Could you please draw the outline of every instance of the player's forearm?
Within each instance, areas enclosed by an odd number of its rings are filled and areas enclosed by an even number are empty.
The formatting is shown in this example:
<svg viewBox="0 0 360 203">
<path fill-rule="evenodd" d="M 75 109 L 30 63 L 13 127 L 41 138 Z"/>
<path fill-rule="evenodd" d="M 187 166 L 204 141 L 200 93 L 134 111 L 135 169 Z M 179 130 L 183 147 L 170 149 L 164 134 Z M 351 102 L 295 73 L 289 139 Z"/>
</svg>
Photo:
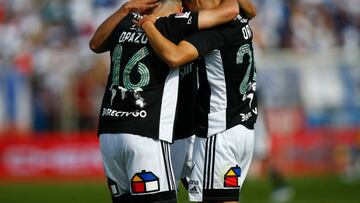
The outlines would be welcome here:
<svg viewBox="0 0 360 203">
<path fill-rule="evenodd" d="M 247 18 L 250 19 L 251 19 L 256 16 L 256 8 L 255 4 L 252 3 L 251 0 L 238 0 L 239 5 L 240 7 L 240 11 L 241 15 L 242 15 Z"/>
<path fill-rule="evenodd" d="M 237 0 L 223 0 L 217 7 L 210 9 L 205 10 L 201 10 L 199 13 L 198 28 L 200 29 L 204 29 L 216 26 L 230 21 L 234 19 L 239 13 L 239 8 Z"/>
<path fill-rule="evenodd" d="M 158 0 L 132 0 L 123 4 L 119 10 L 118 10 L 113 14 L 99 26 L 92 39 L 90 40 L 89 45 L 90 49 L 97 53 L 100 53 L 105 52 L 109 50 L 109 37 L 119 22 L 127 15 L 131 12 L 141 13 L 147 10 L 152 9 L 157 6 L 159 5 Z"/>
<path fill-rule="evenodd" d="M 170 67 L 173 68 L 177 68 L 177 64 L 173 62 L 176 61 L 176 45 L 170 41 L 166 38 L 160 33 L 152 22 L 147 22 L 142 25 L 142 28 L 146 34 L 148 39 L 148 41 L 155 52 L 159 57 L 162 60 Z"/>
<path fill-rule="evenodd" d="M 100 53 L 105 52 L 109 50 L 109 37 L 112 32 L 120 21 L 127 15 L 128 15 L 129 11 L 125 3 L 121 8 L 114 13 L 101 24 L 96 31 L 89 43 L 89 46 L 91 50 L 97 53 Z"/>
<path fill-rule="evenodd" d="M 151 46 L 155 52 L 163 62 L 167 64 L 172 69 L 178 68 L 182 65 L 189 63 L 195 59 L 199 56 L 198 52 L 195 47 L 188 43 L 184 41 L 181 42 L 177 45 L 172 42 L 166 38 L 160 33 L 152 22 L 147 22 L 142 24 L 142 28 L 146 34 L 149 42 Z"/>
</svg>

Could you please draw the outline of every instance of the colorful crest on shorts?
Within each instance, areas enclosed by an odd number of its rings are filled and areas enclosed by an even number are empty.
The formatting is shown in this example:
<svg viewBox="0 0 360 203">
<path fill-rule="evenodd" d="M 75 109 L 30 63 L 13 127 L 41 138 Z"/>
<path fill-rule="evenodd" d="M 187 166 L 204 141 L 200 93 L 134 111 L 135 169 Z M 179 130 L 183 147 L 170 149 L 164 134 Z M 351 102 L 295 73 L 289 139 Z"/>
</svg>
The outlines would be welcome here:
<svg viewBox="0 0 360 203">
<path fill-rule="evenodd" d="M 143 171 L 134 175 L 131 180 L 131 185 L 132 193 L 145 193 L 158 191 L 160 190 L 159 183 L 159 178 L 156 176 L 151 172 L 146 172 L 144 169 Z"/>
<path fill-rule="evenodd" d="M 241 183 L 240 179 L 241 175 L 241 168 L 238 166 L 230 168 L 225 174 L 224 179 L 224 187 L 240 187 L 240 183 Z"/>
</svg>

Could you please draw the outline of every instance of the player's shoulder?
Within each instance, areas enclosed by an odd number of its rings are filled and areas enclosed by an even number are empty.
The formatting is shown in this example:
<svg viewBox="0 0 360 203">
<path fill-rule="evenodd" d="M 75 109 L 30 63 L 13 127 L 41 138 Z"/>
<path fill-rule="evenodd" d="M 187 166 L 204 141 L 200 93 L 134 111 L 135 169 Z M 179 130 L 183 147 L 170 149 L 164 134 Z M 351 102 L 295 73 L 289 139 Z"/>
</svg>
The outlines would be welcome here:
<svg viewBox="0 0 360 203">
<path fill-rule="evenodd" d="M 189 12 L 183 12 L 170 14 L 169 16 L 162 17 L 158 18 L 161 19 L 174 22 L 174 21 L 176 22 L 180 22 L 182 21 L 186 22 L 190 19 L 192 19 L 194 15 L 197 15 L 195 14 L 197 13 L 193 12 L 187 11 Z"/>
<path fill-rule="evenodd" d="M 249 19 L 244 17 L 240 15 L 237 15 L 235 19 L 235 21 L 239 21 L 241 23 L 249 23 Z"/>
<path fill-rule="evenodd" d="M 118 26 L 119 26 L 123 29 L 127 28 L 128 27 L 133 25 L 133 20 L 137 20 L 141 18 L 141 15 L 134 13 L 130 13 L 126 15 L 118 24 Z"/>
<path fill-rule="evenodd" d="M 238 15 L 232 22 L 231 20 L 231 24 L 237 26 L 243 26 L 249 24 L 249 19 L 245 18 L 240 15 Z"/>
<path fill-rule="evenodd" d="M 224 24 L 217 27 L 217 30 L 221 32 L 221 33 L 225 33 L 226 35 L 230 35 L 235 34 L 239 32 L 242 32 L 242 29 L 245 27 L 249 27 L 250 30 L 249 20 L 248 19 L 243 17 L 239 15 L 235 18 L 235 19 L 229 22 Z"/>
<path fill-rule="evenodd" d="M 212 31 L 213 32 L 218 32 L 227 34 L 235 32 L 235 33 L 239 31 L 239 27 L 241 31 L 241 28 L 249 24 L 249 20 L 239 15 L 236 17 L 231 21 L 206 30 L 208 32 Z"/>
<path fill-rule="evenodd" d="M 163 28 L 168 30 L 172 30 L 183 33 L 196 31 L 197 25 L 197 13 L 195 12 L 185 12 L 181 13 L 175 13 L 168 15 L 170 16 L 161 17 L 156 20 L 155 24 L 158 29 Z"/>
<path fill-rule="evenodd" d="M 127 16 L 133 19 L 139 20 L 142 16 L 139 14 L 131 12 L 131 14 L 130 12 Z"/>
<path fill-rule="evenodd" d="M 170 15 L 171 18 L 180 19 L 187 19 L 191 17 L 192 12 L 188 11 L 187 12 L 175 13 Z"/>
</svg>

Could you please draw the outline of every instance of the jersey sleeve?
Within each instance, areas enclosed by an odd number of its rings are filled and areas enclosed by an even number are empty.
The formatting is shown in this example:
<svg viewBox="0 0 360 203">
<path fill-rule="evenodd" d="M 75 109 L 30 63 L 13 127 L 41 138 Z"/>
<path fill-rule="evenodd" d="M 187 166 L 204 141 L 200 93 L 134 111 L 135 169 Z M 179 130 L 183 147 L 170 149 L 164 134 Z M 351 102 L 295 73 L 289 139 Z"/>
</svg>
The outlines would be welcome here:
<svg viewBox="0 0 360 203">
<path fill-rule="evenodd" d="M 179 32 L 182 31 L 187 34 L 190 33 L 194 32 L 198 30 L 198 12 L 184 12 L 186 13 L 181 13 L 171 14 L 169 17 L 169 21 L 171 25 L 172 28 Z"/>
<path fill-rule="evenodd" d="M 186 13 L 181 13 L 171 14 L 170 16 L 166 17 L 159 18 L 156 22 L 155 25 L 164 36 L 174 42 L 177 43 L 186 36 L 197 31 L 198 29 L 198 12 L 184 12 Z"/>
<path fill-rule="evenodd" d="M 184 39 L 186 41 L 193 45 L 197 50 L 199 52 L 199 56 L 201 57 L 213 50 L 222 47 L 225 43 L 225 37 L 223 36 L 223 32 L 218 28 L 213 28 L 215 29 L 210 29 L 197 32 L 190 35 Z"/>
</svg>

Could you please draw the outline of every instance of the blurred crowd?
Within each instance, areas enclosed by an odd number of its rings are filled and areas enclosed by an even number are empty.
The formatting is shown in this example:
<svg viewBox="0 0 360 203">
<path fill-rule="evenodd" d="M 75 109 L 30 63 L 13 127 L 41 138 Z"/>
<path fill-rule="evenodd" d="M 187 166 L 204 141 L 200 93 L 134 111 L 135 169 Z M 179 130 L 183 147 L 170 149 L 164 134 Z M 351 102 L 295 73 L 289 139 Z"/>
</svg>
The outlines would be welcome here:
<svg viewBox="0 0 360 203">
<path fill-rule="evenodd" d="M 98 113 L 104 86 L 108 71 L 108 54 L 97 55 L 92 53 L 88 47 L 88 41 L 99 24 L 122 4 L 122 0 L 0 0 L 0 131 L 57 131 L 92 130 L 96 129 Z M 341 49 L 348 53 L 359 54 L 360 40 L 360 0 L 254 0 L 257 6 L 258 15 L 251 24 L 255 34 L 256 51 L 269 50 L 292 50 L 302 52 L 325 52 L 332 49 Z"/>
<path fill-rule="evenodd" d="M 255 0 L 258 10 L 258 15 L 255 20 L 256 22 L 254 28 L 258 37 L 256 42 L 262 48 L 288 48 L 303 51 L 324 51 L 336 47 L 353 50 L 358 50 L 360 45 L 360 0 Z"/>
</svg>

